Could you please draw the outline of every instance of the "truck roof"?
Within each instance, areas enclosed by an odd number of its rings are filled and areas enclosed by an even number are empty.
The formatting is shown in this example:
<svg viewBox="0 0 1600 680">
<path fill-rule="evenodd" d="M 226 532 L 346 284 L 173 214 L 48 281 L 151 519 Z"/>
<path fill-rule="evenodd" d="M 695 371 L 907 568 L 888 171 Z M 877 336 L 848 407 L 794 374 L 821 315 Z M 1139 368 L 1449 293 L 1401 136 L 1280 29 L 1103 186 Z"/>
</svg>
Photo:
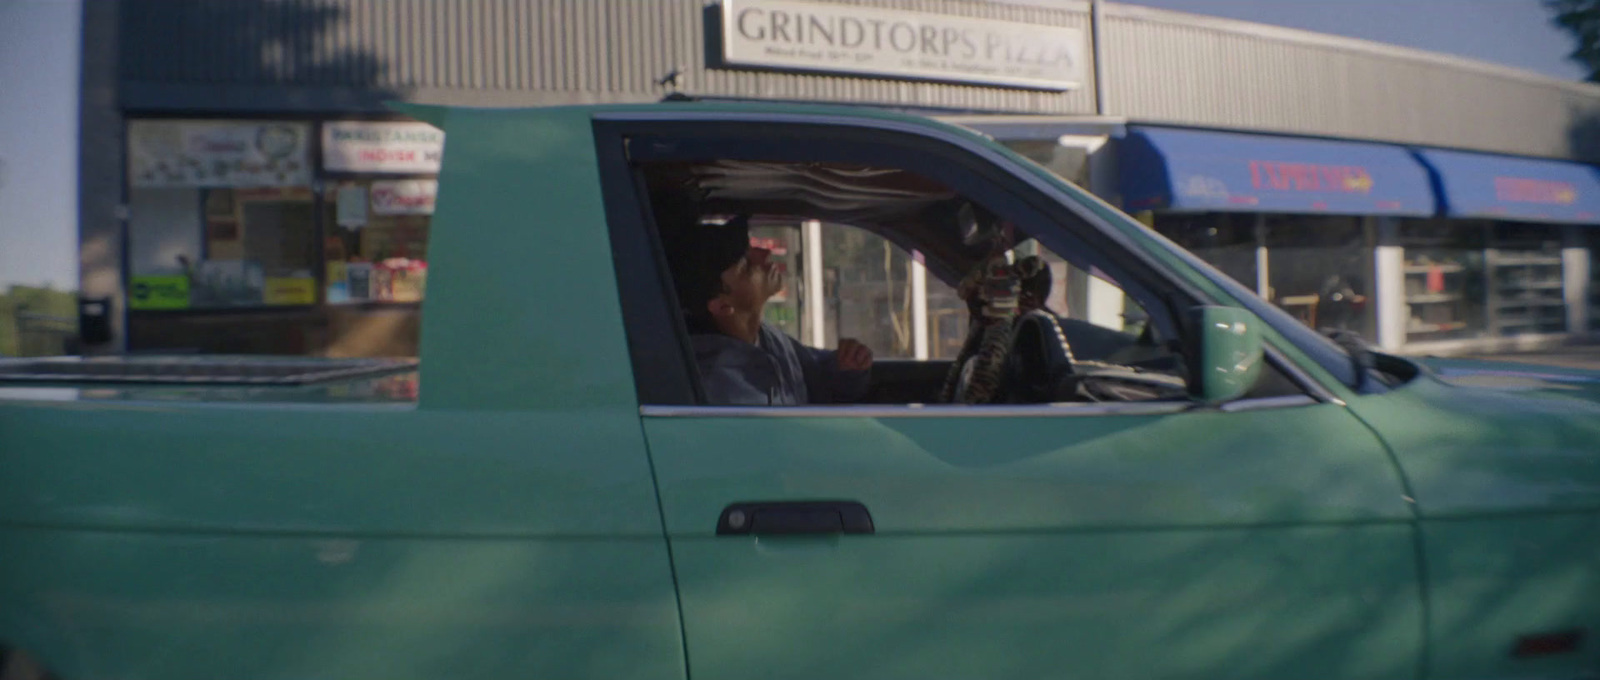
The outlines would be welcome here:
<svg viewBox="0 0 1600 680">
<path fill-rule="evenodd" d="M 703 114 L 722 113 L 803 115 L 897 121 L 957 131 L 976 138 L 988 138 L 982 133 L 961 125 L 906 112 L 866 107 L 820 104 L 743 101 L 670 100 L 666 101 L 625 104 L 612 103 L 546 107 L 476 107 L 402 103 L 389 103 L 390 109 L 445 129 L 451 111 L 495 111 L 508 113 L 542 111 L 581 111 L 596 115 L 615 113 L 690 113 Z"/>
</svg>

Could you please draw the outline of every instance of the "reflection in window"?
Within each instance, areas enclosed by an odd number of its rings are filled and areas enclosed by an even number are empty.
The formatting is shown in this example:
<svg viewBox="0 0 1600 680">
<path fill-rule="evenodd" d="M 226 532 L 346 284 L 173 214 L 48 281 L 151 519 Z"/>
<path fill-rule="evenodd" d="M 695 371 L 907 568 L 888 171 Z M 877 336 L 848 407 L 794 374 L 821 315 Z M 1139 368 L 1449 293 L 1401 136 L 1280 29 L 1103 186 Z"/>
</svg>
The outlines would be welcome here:
<svg viewBox="0 0 1600 680">
<path fill-rule="evenodd" d="M 1161 214 L 1154 217 L 1154 229 L 1251 290 L 1257 290 L 1257 262 L 1255 228 L 1256 215 L 1244 213 L 1209 213 L 1205 214 Z"/>
<path fill-rule="evenodd" d="M 130 277 L 136 293 L 129 302 L 134 309 L 224 308 L 312 304 L 316 303 L 313 193 L 308 187 L 266 187 L 258 188 L 152 188 L 133 191 L 133 223 L 130 230 Z"/>
<path fill-rule="evenodd" d="M 1486 222 L 1462 220 L 1432 219 L 1428 220 L 1407 220 L 1401 223 L 1401 243 L 1404 249 L 1404 280 L 1407 311 L 1406 334 L 1408 342 L 1469 338 L 1481 336 L 1487 331 L 1486 314 Z"/>
<path fill-rule="evenodd" d="M 659 233 L 705 398 L 716 404 L 881 403 L 1032 403 L 1185 399 L 1185 383 L 1168 339 L 1146 331 L 1148 316 L 1119 286 L 1088 264 L 1087 253 L 1071 253 L 1078 267 L 1026 237 L 1023 226 L 953 194 L 949 188 L 907 171 L 837 164 L 715 161 L 651 164 L 644 167 Z M 801 366 L 807 353 L 794 347 L 838 348 L 847 338 L 862 342 L 877 359 L 865 391 L 850 391 L 852 377 Z M 960 286 L 982 296 L 971 305 L 956 293 Z M 753 334 L 749 322 L 755 308 L 765 329 Z M 984 320 L 985 334 L 969 334 L 974 319 Z M 805 391 L 797 390 L 796 370 L 804 371 Z"/>
<path fill-rule="evenodd" d="M 1487 260 L 1490 288 L 1488 314 L 1492 334 L 1507 336 L 1532 333 L 1561 333 L 1566 331 L 1566 308 L 1564 290 L 1561 228 L 1554 225 L 1500 222 L 1493 226 Z"/>
<path fill-rule="evenodd" d="M 1267 215 L 1265 220 L 1265 242 L 1268 260 L 1268 299 L 1314 329 L 1352 331 L 1366 338 L 1375 338 L 1375 305 L 1371 304 L 1372 286 L 1373 247 L 1367 236 L 1361 217 L 1313 215 Z"/>
<path fill-rule="evenodd" d="M 885 239 L 864 230 L 844 225 L 824 223 L 822 228 L 823 260 L 829 323 L 828 336 L 830 343 L 840 338 L 857 338 L 874 349 L 878 356 L 888 358 L 917 358 L 915 318 L 920 314 L 914 305 L 918 296 L 914 286 L 914 260 L 911 254 Z M 959 302 L 953 289 L 934 277 L 925 279 L 929 297 Z M 929 333 L 929 356 L 937 345 L 951 345 L 949 338 L 937 338 Z M 941 330 L 930 322 L 929 331 Z M 959 351 L 960 341 L 955 340 L 955 351 Z M 952 326 L 945 331 L 958 331 Z M 963 321 L 959 332 L 964 333 Z"/>
<path fill-rule="evenodd" d="M 433 179 L 347 181 L 339 184 L 327 206 L 325 221 L 329 226 L 324 245 L 326 295 L 329 303 L 376 302 L 417 302 L 423 298 L 427 269 L 427 244 L 437 185 Z"/>
</svg>

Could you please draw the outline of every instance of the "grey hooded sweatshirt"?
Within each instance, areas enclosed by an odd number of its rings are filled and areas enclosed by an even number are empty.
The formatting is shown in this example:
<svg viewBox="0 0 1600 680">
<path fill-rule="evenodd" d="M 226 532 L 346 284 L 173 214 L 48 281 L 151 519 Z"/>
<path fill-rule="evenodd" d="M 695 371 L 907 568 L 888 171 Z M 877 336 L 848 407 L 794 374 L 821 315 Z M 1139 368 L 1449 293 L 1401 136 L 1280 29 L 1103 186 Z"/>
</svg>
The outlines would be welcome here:
<svg viewBox="0 0 1600 680">
<path fill-rule="evenodd" d="M 697 334 L 691 336 L 691 342 L 709 404 L 755 406 L 842 403 L 858 400 L 867 392 L 870 371 L 844 371 L 837 368 L 835 352 L 807 347 L 764 322 L 755 345 L 721 334 Z"/>
</svg>

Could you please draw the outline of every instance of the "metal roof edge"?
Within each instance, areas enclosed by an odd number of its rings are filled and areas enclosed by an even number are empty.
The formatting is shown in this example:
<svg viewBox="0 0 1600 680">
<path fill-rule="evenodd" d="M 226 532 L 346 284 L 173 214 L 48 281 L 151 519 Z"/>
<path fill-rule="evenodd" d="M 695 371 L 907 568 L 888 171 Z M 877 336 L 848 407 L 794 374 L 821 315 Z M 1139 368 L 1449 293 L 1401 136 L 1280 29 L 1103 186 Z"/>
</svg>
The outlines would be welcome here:
<svg viewBox="0 0 1600 680">
<path fill-rule="evenodd" d="M 1017 124 L 1021 125 L 1080 124 L 1127 125 L 1130 121 L 1127 117 L 1117 116 L 1076 115 L 1069 114 L 1061 115 L 998 114 L 992 115 L 972 114 L 962 115 L 935 115 L 930 117 L 943 121 L 959 124 Z"/>
<path fill-rule="evenodd" d="M 1551 77 L 1521 69 L 1449 54 L 1400 46 L 1381 42 L 1242 20 L 1106 1 L 1105 10 L 1107 16 L 1140 20 L 1156 23 L 1188 25 L 1211 30 L 1299 44 L 1345 50 L 1414 61 L 1419 61 L 1542 85 L 1558 87 L 1571 92 L 1600 98 L 1600 85 Z"/>
<path fill-rule="evenodd" d="M 1140 127 L 1169 128 L 1208 132 L 1235 133 L 1315 140 L 1388 145 L 1417 150 L 1436 150 L 1506 157 L 1530 160 L 1559 162 L 1595 166 L 1600 164 L 1583 160 L 1576 156 L 1544 156 L 1482 148 L 1441 146 L 1434 144 L 1390 138 L 1353 136 L 1328 133 L 1319 133 L 1288 129 L 1259 127 L 1242 127 L 1159 119 L 1128 119 L 1125 124 L 1130 129 Z"/>
</svg>

